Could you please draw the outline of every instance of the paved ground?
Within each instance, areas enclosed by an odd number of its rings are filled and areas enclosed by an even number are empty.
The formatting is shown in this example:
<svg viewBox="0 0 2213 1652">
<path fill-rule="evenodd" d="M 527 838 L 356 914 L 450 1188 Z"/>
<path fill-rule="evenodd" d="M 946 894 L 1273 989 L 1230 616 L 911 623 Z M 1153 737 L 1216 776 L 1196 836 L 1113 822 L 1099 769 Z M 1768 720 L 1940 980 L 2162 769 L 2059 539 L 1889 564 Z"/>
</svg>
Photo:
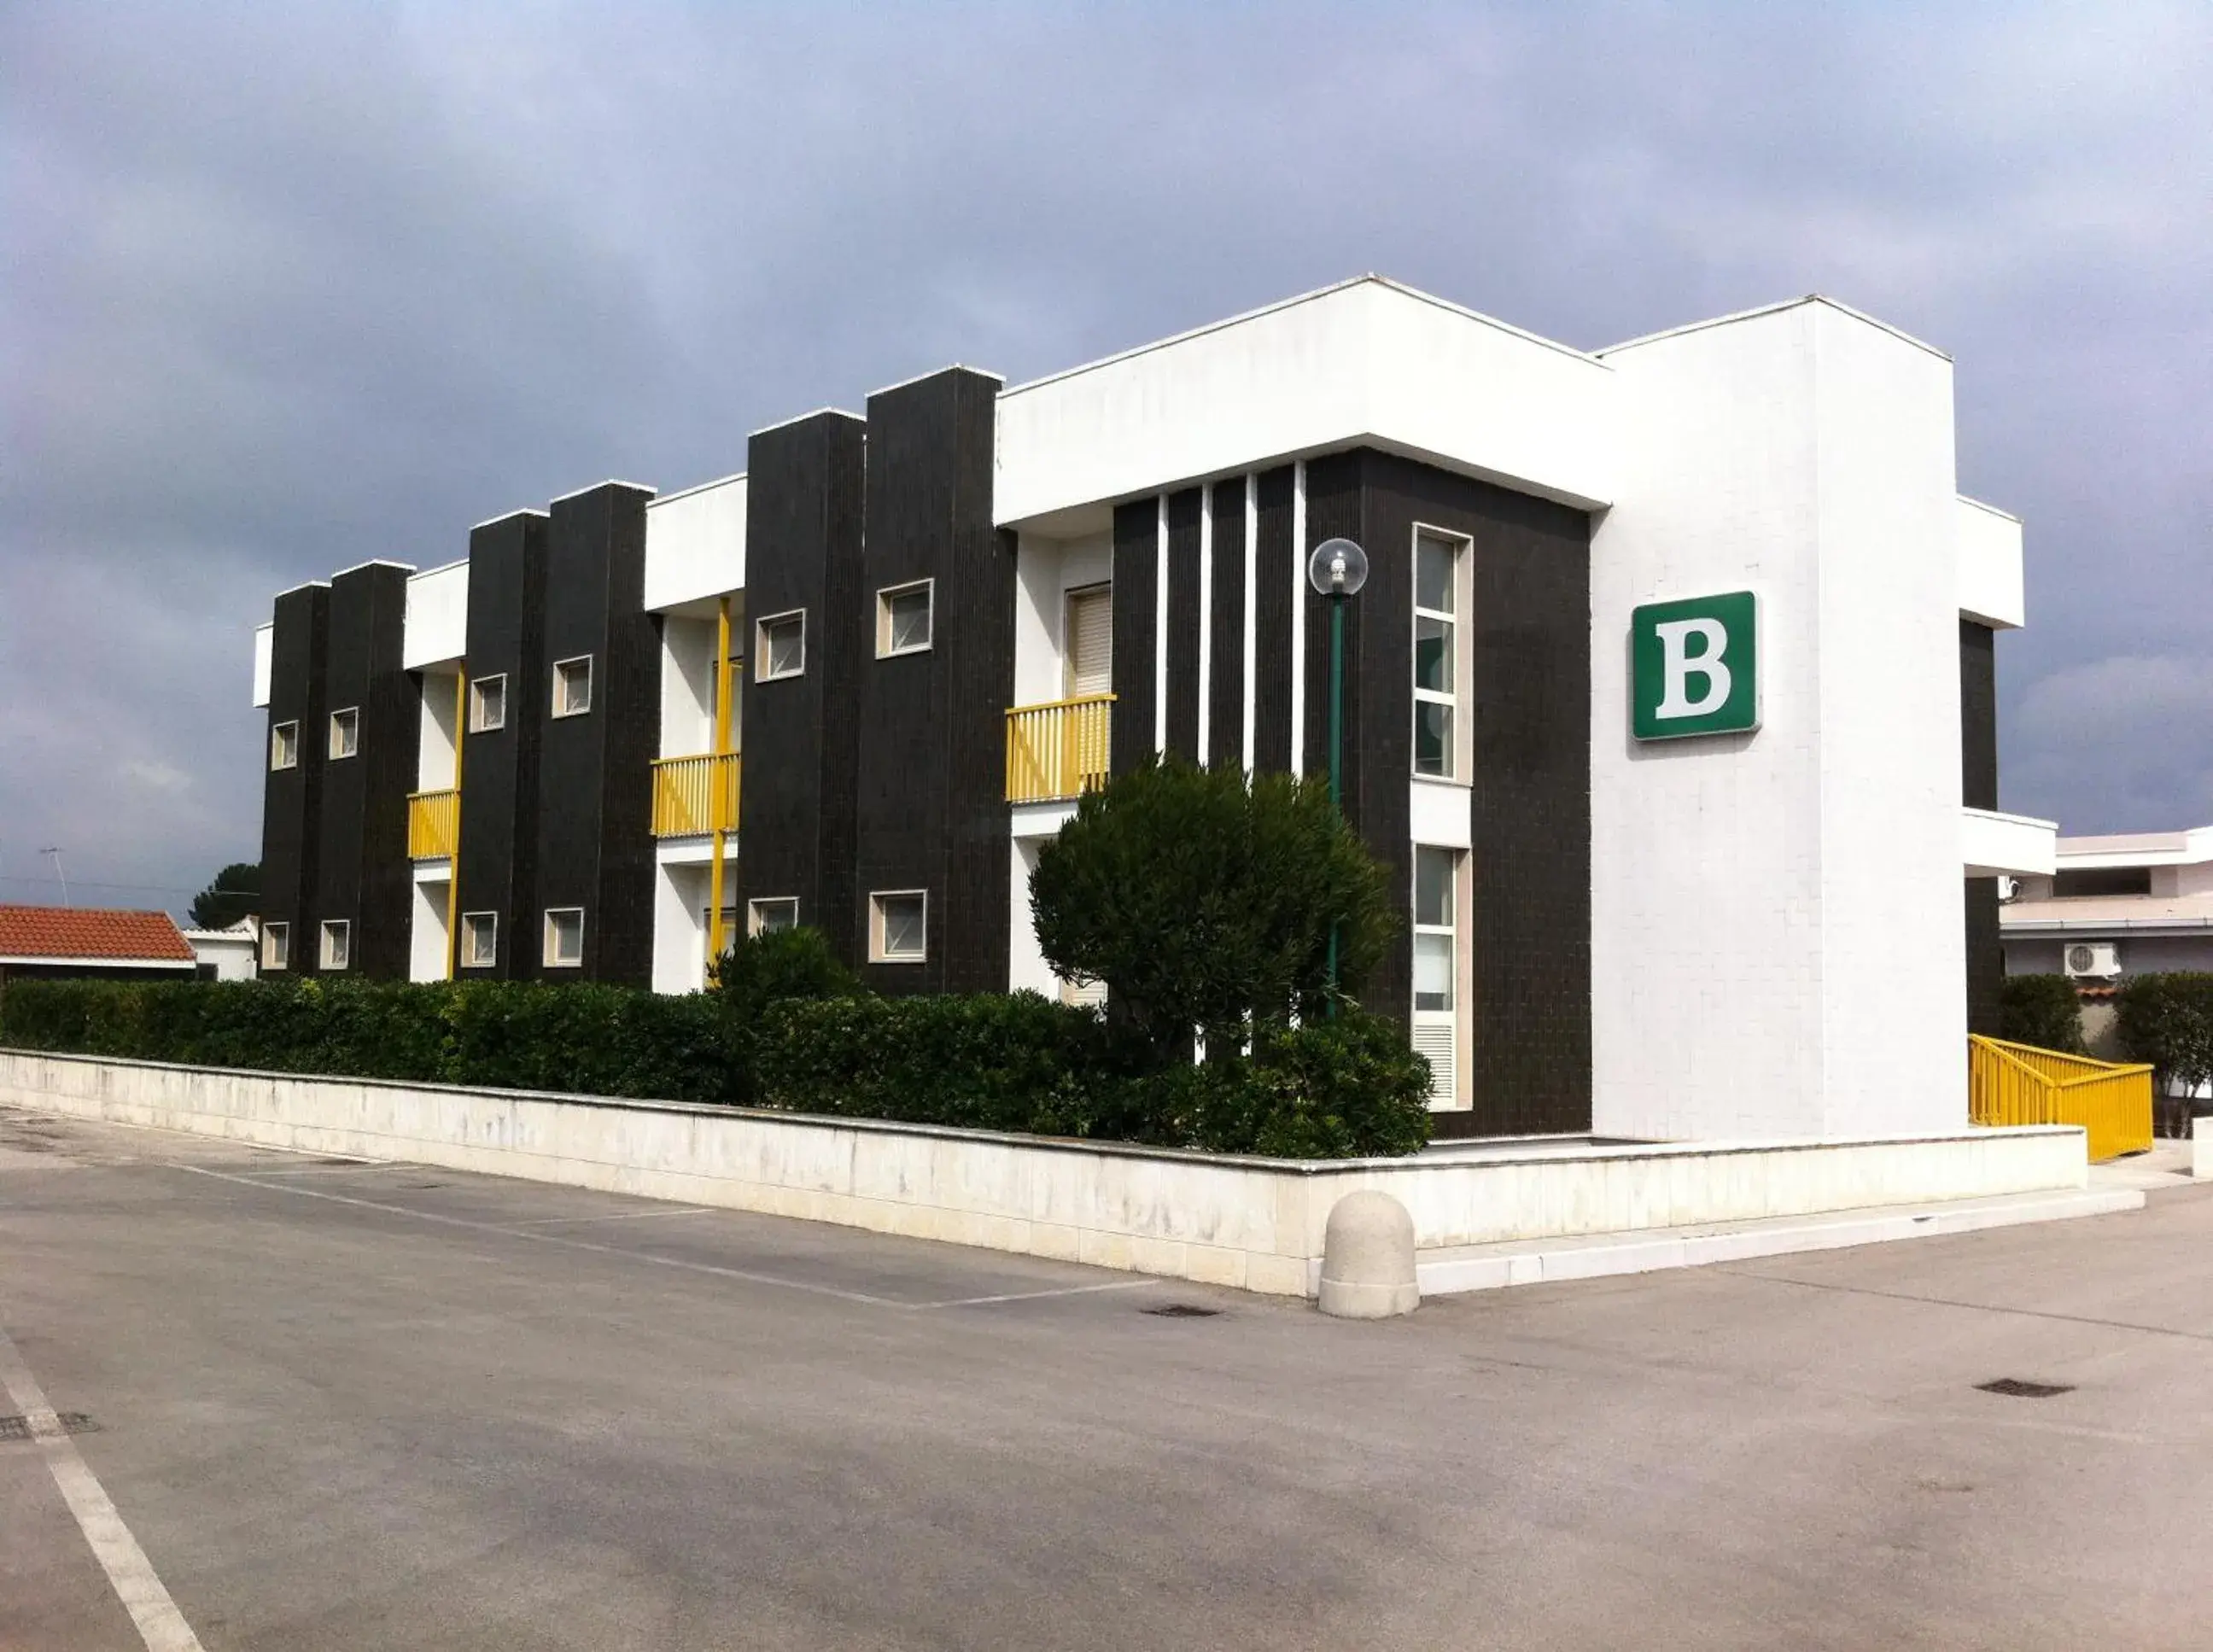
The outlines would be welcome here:
<svg viewBox="0 0 2213 1652">
<path fill-rule="evenodd" d="M 1042 1648 L 2187 1647 L 2206 1644 L 2213 1608 L 2213 1188 L 2159 1190 L 2145 1212 L 1734 1266 L 1449 1299 L 1382 1326 L 1326 1321 L 1302 1305 L 813 1226 L 403 1167 L 367 1167 L 0 1113 L 0 1367 L 97 1426 L 70 1442 L 128 1529 L 94 1521 L 112 1564 L 131 1539 L 205 1648 Z M 96 1652 L 143 1644 L 56 1480 L 68 1448 L 0 1437 L 0 1648 Z M 2040 1400 L 1978 1392 L 2002 1376 L 2075 1385 Z"/>
</svg>

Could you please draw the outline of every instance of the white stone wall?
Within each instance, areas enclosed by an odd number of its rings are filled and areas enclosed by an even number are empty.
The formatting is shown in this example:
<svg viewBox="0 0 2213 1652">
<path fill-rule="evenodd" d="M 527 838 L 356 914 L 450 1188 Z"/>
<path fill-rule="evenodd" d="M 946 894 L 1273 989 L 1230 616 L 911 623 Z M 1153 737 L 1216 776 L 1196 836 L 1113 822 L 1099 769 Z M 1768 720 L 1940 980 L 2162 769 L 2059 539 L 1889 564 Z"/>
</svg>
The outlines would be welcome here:
<svg viewBox="0 0 2213 1652">
<path fill-rule="evenodd" d="M 1937 353 L 1839 308 L 1813 300 L 1650 339 L 1607 354 L 1624 392 L 1621 487 L 1593 537 L 1594 1125 L 1599 1133 L 1662 1139 L 1840 1136 L 1955 1129 L 1966 1120 L 1957 643 L 1958 531 L 1949 363 Z M 1762 726 L 1752 734 L 1640 745 L 1629 737 L 1628 625 L 1637 603 L 1743 588 L 1758 594 Z"/>
<path fill-rule="evenodd" d="M 360 1155 L 775 1214 L 1287 1295 L 1308 1294 L 1329 1210 L 1348 1192 L 1379 1187 L 1407 1205 L 1424 1252 L 1519 1239 L 1626 1231 L 2084 1186 L 2088 1180 L 2083 1133 L 2060 1127 L 1826 1144 L 1751 1143 L 1697 1147 L 1539 1148 L 1518 1155 L 1436 1153 L 1400 1160 L 1295 1163 L 1042 1140 L 930 1127 L 490 1090 L 302 1077 L 0 1052 L 0 1103 L 323 1154 Z"/>
</svg>

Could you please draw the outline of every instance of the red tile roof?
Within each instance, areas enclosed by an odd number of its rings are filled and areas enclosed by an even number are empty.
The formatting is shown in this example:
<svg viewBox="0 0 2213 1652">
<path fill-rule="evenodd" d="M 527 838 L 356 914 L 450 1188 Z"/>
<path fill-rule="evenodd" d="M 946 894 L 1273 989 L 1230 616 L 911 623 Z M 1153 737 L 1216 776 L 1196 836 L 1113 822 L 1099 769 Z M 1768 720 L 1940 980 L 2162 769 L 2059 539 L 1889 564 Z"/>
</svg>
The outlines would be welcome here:
<svg viewBox="0 0 2213 1652">
<path fill-rule="evenodd" d="M 196 955 L 170 917 L 165 912 L 0 905 L 0 959 L 97 959 L 135 961 L 191 963 Z"/>
</svg>

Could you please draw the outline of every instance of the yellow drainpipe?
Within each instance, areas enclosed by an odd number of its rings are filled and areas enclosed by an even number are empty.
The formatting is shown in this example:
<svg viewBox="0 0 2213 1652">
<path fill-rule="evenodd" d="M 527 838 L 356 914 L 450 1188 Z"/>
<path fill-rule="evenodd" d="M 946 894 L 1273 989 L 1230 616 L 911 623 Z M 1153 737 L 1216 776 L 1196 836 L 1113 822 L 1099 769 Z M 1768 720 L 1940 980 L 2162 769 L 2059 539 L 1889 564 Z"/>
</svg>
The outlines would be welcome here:
<svg viewBox="0 0 2213 1652">
<path fill-rule="evenodd" d="M 466 668 L 456 671 L 454 715 L 453 789 L 454 792 L 454 820 L 449 844 L 450 855 L 447 913 L 448 934 L 445 964 L 445 978 L 450 982 L 455 978 L 457 954 L 458 857 L 460 814 L 460 792 L 462 777 L 462 757 L 466 724 Z"/>
<path fill-rule="evenodd" d="M 726 594 L 720 599 L 717 627 L 717 694 L 714 743 L 715 759 L 710 766 L 711 843 L 709 968 L 710 972 L 723 954 L 724 857 L 728 831 L 734 823 L 726 819 L 725 798 L 728 793 L 721 779 L 720 756 L 729 753 L 731 729 L 730 600 Z"/>
</svg>

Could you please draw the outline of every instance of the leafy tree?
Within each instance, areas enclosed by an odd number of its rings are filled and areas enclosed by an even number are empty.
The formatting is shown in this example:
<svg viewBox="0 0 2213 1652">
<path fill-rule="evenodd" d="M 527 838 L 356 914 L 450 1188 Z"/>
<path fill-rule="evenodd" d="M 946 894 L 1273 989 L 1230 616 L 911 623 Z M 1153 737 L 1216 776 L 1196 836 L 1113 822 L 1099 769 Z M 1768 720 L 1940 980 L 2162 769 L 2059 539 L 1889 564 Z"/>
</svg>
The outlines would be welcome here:
<svg viewBox="0 0 2213 1652">
<path fill-rule="evenodd" d="M 225 866 L 193 899 L 188 914 L 193 927 L 211 930 L 229 928 L 260 908 L 261 870 L 259 863 L 234 863 Z"/>
<path fill-rule="evenodd" d="M 865 990 L 854 973 L 837 959 L 820 930 L 796 927 L 741 937 L 716 960 L 710 991 L 721 1002 L 732 1067 L 732 1098 L 743 1104 L 758 1099 L 759 1066 L 767 1013 L 773 1005 L 789 1001 L 840 999 L 863 996 Z"/>
<path fill-rule="evenodd" d="M 1332 806 L 1324 780 L 1201 768 L 1173 759 L 1146 763 L 1082 797 L 1075 817 L 1041 852 L 1030 886 L 1043 954 L 1064 978 L 1106 982 L 1117 1014 L 1130 1018 L 1162 1057 L 1188 1050 L 1196 1032 L 1217 1058 L 1247 1042 L 1256 1027 L 1321 1018 L 1328 1009 L 1327 953 L 1332 922 L 1339 926 L 1339 997 L 1353 1000 L 1399 930 L 1385 873 Z"/>
<path fill-rule="evenodd" d="M 2079 1003 L 2073 982 L 2064 976 L 2054 974 L 2031 974 L 2004 977 L 2000 988 L 1998 1034 L 2007 1040 L 2068 1053 L 2081 1054 L 2084 1049 L 2079 1015 Z"/>
</svg>

